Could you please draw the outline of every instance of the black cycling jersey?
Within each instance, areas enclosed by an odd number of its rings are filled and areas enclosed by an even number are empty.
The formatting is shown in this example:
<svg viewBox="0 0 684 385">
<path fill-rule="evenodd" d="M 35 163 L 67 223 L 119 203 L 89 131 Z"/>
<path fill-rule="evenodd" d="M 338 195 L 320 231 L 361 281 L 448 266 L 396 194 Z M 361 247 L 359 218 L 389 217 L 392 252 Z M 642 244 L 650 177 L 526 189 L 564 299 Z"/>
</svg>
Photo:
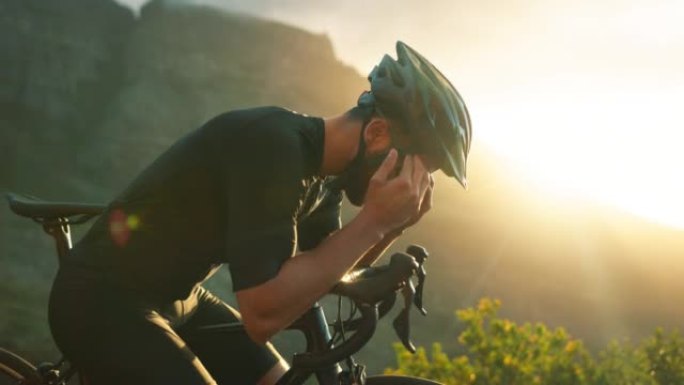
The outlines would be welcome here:
<svg viewBox="0 0 684 385">
<path fill-rule="evenodd" d="M 281 108 L 266 107 L 229 112 L 218 116 L 181 139 L 159 157 L 145 170 L 113 201 L 62 263 L 52 288 L 49 305 L 49 317 L 52 334 L 60 349 L 85 373 L 92 384 L 242 384 L 255 383 L 282 358 L 270 344 L 256 344 L 244 331 L 220 335 L 197 333 L 202 326 L 240 321 L 239 313 L 199 285 L 221 264 L 228 263 L 235 291 L 254 286 L 273 278 L 284 261 L 293 256 L 297 248 L 304 250 L 315 247 L 323 238 L 340 227 L 339 215 L 341 194 L 327 189 L 327 179 L 318 176 L 323 154 L 324 122 L 320 118 L 304 116 Z"/>
<path fill-rule="evenodd" d="M 342 194 L 326 189 L 327 180 L 318 175 L 323 156 L 324 124 L 322 118 L 306 116 L 277 107 L 264 107 L 228 112 L 215 117 L 196 130 L 186 135 L 160 156 L 109 204 L 108 208 L 68 256 L 66 263 L 98 271 L 109 281 L 153 299 L 167 301 L 184 299 L 222 263 L 228 263 L 235 291 L 258 285 L 274 277 L 284 261 L 293 256 L 298 246 L 303 250 L 314 247 L 326 236 L 340 227 L 339 212 Z"/>
</svg>

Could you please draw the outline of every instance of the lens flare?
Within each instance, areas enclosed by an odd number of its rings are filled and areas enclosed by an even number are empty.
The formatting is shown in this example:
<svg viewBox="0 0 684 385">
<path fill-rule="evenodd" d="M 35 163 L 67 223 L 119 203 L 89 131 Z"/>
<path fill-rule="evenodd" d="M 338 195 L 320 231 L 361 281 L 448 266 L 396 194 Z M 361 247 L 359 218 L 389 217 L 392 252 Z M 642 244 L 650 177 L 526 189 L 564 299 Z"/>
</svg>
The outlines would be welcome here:
<svg viewBox="0 0 684 385">
<path fill-rule="evenodd" d="M 125 247 L 130 240 L 131 232 L 139 229 L 141 222 L 139 216 L 134 214 L 128 215 L 121 209 L 115 209 L 110 213 L 109 220 L 109 230 L 112 241 L 119 247 Z"/>
<path fill-rule="evenodd" d="M 129 229 L 132 230 L 136 230 L 138 229 L 140 224 L 140 220 L 138 216 L 133 214 L 133 215 L 128 216 L 127 219 L 126 223 Z"/>
</svg>

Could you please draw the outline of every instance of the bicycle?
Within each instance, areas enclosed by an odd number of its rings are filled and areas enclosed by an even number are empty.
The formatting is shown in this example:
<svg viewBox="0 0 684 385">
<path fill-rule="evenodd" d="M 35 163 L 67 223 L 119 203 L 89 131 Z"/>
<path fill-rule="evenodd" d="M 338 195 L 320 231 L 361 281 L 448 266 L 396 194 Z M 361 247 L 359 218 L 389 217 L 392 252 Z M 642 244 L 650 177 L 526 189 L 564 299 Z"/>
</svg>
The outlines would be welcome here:
<svg viewBox="0 0 684 385">
<path fill-rule="evenodd" d="M 365 366 L 356 362 L 353 357 L 373 336 L 377 322 L 393 308 L 397 295 L 401 292 L 404 302 L 404 307 L 393 322 L 394 329 L 405 347 L 412 352 L 417 351 L 410 340 L 409 310 L 415 305 L 423 315 L 427 314 L 422 302 L 422 294 L 426 275 L 424 265 L 429 253 L 422 247 L 417 245 L 410 245 L 404 253 L 393 253 L 389 264 L 358 269 L 348 273 L 329 293 L 338 296 L 338 312 L 335 322 L 328 323 L 323 309 L 317 302 L 287 329 L 302 331 L 306 341 L 306 350 L 301 353 L 295 353 L 291 361 L 291 367 L 276 385 L 300 385 L 313 375 L 320 385 L 434 385 L 438 383 L 422 378 L 384 375 L 366 376 Z M 70 229 L 72 225 L 82 224 L 97 216 L 106 209 L 106 205 L 41 201 L 36 198 L 9 193 L 7 197 L 10 208 L 15 214 L 35 220 L 55 240 L 59 262 L 64 258 L 72 246 Z M 87 378 L 63 356 L 56 364 L 48 362 L 36 366 L 10 351 L 0 348 L 0 385 L 11 379 L 13 384 L 44 385 L 64 385 L 77 374 L 80 385 L 88 384 Z M 230 333 L 244 328 L 240 323 L 207 325 L 197 333 Z M 350 299 L 350 314 L 344 321 L 341 316 L 343 297 Z M 413 277 L 419 282 L 414 286 Z M 343 371 L 341 363 L 348 367 Z"/>
</svg>

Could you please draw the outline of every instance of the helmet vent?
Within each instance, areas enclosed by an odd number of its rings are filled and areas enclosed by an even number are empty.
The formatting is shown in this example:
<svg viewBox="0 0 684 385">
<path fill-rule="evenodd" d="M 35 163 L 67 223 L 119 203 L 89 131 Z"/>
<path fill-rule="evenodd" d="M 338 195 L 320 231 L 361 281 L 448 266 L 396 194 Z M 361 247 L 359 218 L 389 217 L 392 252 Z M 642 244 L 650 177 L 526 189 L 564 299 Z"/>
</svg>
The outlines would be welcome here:
<svg viewBox="0 0 684 385">
<path fill-rule="evenodd" d="M 389 71 L 393 82 L 396 86 L 404 88 L 403 87 L 405 86 L 405 82 L 403 77 L 397 68 L 390 68 Z"/>
</svg>

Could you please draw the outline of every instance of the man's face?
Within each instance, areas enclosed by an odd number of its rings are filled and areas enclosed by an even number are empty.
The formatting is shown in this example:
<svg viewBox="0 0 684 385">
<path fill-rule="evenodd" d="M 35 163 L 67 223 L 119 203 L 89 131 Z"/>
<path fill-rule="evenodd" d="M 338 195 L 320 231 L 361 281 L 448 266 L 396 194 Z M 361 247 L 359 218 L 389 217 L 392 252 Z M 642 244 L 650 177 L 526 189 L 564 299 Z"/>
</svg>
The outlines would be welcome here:
<svg viewBox="0 0 684 385">
<path fill-rule="evenodd" d="M 344 189 L 346 195 L 349 201 L 356 206 L 362 206 L 364 202 L 366 192 L 371 178 L 380 166 L 389 152 L 390 147 L 381 152 L 365 155 L 362 167 L 351 175 Z M 403 151 L 399 150 L 399 155 L 394 172 L 389 175 L 391 179 L 400 173 L 406 154 Z M 419 155 L 422 162 L 428 170 L 429 173 L 432 173 L 438 169 L 426 156 Z"/>
<path fill-rule="evenodd" d="M 349 178 L 344 188 L 345 194 L 350 202 L 356 206 L 362 206 L 364 202 L 370 179 L 377 170 L 389 152 L 389 147 L 387 150 L 380 152 L 365 154 L 361 167 L 355 168 Z M 403 162 L 403 157 L 397 161 L 398 168 Z"/>
<path fill-rule="evenodd" d="M 395 138 L 399 142 L 396 142 L 392 139 L 388 130 L 386 134 L 388 139 L 381 145 L 376 145 L 370 146 L 366 144 L 367 150 L 362 162 L 361 167 L 354 168 L 348 177 L 347 182 L 343 189 L 349 201 L 356 206 L 362 206 L 364 202 L 370 179 L 378 169 L 392 148 L 396 148 L 399 153 L 395 170 L 390 176 L 390 178 L 396 177 L 401 169 L 406 153 L 402 148 L 407 148 L 411 143 L 409 138 L 398 134 Z M 419 155 L 423 163 L 428 169 L 430 174 L 438 168 L 425 156 Z M 364 129 L 370 129 L 370 124 Z"/>
</svg>

